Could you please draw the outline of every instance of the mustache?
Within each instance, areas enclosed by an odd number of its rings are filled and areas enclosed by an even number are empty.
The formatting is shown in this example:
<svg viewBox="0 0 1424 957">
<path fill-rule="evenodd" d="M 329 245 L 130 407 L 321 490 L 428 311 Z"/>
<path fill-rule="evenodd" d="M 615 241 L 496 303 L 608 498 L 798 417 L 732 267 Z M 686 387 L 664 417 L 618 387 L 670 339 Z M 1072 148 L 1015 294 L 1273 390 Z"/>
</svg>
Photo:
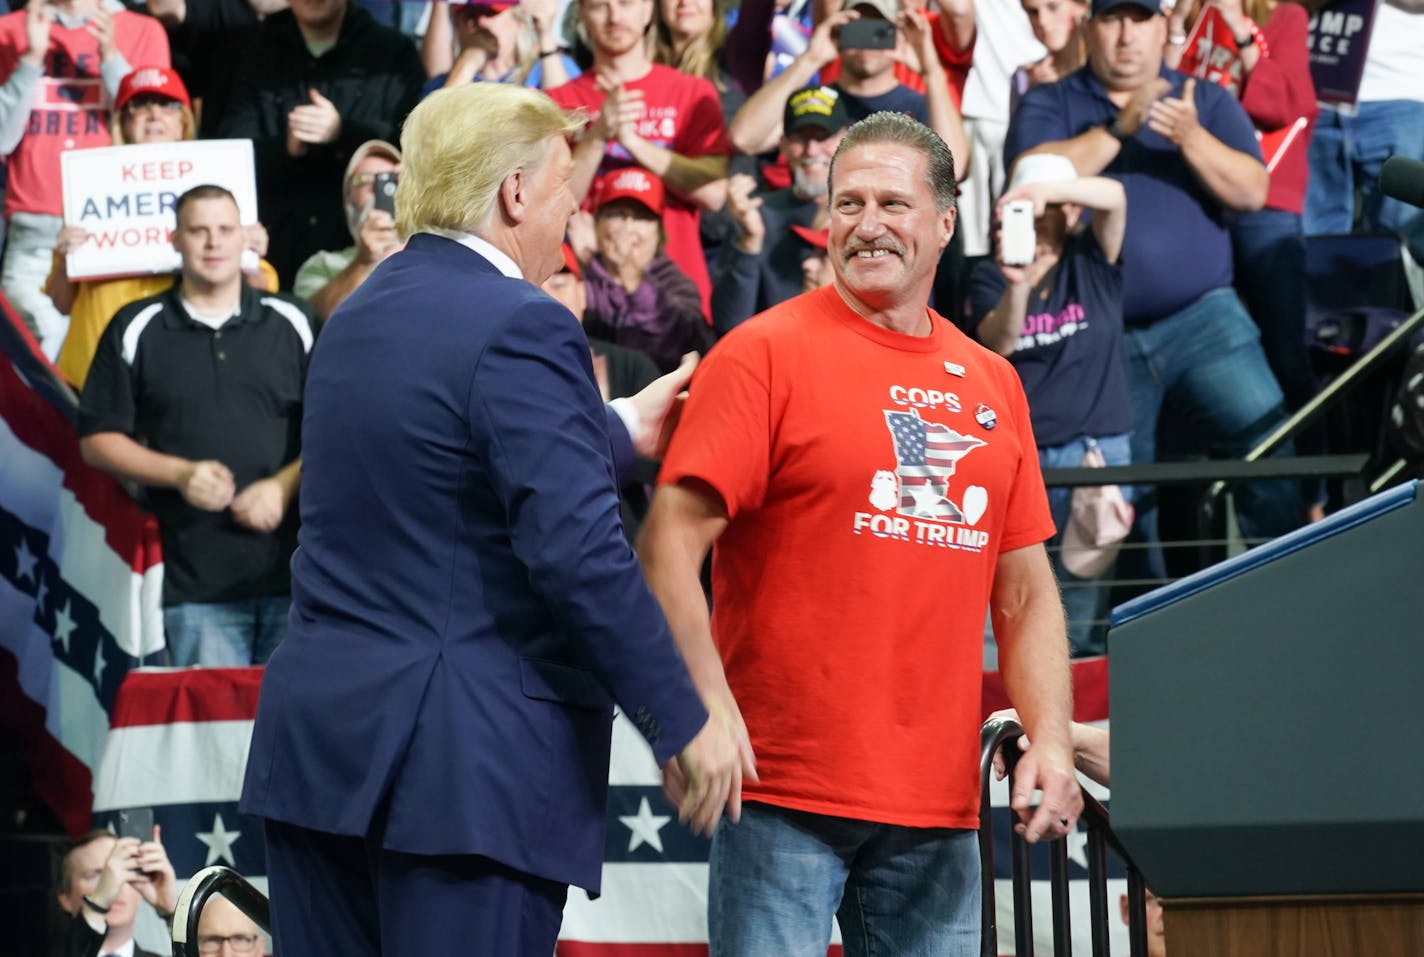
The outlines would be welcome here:
<svg viewBox="0 0 1424 957">
<path fill-rule="evenodd" d="M 842 258 L 847 261 L 860 252 L 865 251 L 885 250 L 894 253 L 903 257 L 905 251 L 903 245 L 892 237 L 886 236 L 869 243 L 851 240 L 842 248 Z"/>
</svg>

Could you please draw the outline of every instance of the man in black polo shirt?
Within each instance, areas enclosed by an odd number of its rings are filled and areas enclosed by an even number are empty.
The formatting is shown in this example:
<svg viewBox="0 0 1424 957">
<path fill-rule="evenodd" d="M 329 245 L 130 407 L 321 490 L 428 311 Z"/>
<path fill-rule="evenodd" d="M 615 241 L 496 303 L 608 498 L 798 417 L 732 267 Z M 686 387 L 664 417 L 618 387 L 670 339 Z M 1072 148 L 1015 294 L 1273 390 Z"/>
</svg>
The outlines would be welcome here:
<svg viewBox="0 0 1424 957">
<path fill-rule="evenodd" d="M 182 259 L 180 282 L 162 295 L 133 302 L 118 312 L 103 335 L 82 396 L 79 415 L 82 454 L 87 463 L 143 487 L 159 522 L 165 559 L 165 630 L 175 665 L 233 665 L 264 663 L 284 634 L 290 589 L 288 563 L 296 542 L 296 512 L 291 507 L 300 475 L 299 446 L 303 387 L 317 320 L 295 299 L 256 291 L 242 281 L 243 232 L 235 199 L 219 186 L 198 186 L 178 198 L 173 242 Z"/>
</svg>

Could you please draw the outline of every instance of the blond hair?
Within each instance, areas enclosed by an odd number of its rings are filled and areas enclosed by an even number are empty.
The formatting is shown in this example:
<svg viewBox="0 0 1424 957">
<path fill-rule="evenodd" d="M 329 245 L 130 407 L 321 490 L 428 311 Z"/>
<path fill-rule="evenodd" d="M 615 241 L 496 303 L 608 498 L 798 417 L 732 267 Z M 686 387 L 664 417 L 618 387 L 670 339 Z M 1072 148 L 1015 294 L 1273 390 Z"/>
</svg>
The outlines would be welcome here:
<svg viewBox="0 0 1424 957">
<path fill-rule="evenodd" d="M 726 21 L 726 0 L 712 0 L 712 20 L 708 31 L 691 39 L 680 54 L 677 50 L 671 29 L 664 17 L 660 0 L 654 0 L 651 59 L 656 63 L 672 67 L 684 73 L 705 78 L 712 82 L 719 92 L 725 92 L 725 87 L 720 70 L 720 54 L 729 32 Z"/>
<path fill-rule="evenodd" d="M 561 110 L 545 93 L 513 85 L 477 82 L 435 91 L 418 104 L 406 120 L 401 134 L 402 170 L 395 196 L 396 228 L 403 237 L 428 229 L 475 231 L 486 225 L 495 208 L 501 183 L 518 169 L 537 167 L 545 158 L 544 142 L 553 136 L 569 136 L 583 127 L 584 117 Z"/>
<path fill-rule="evenodd" d="M 130 145 L 130 141 L 123 130 L 122 109 L 114 109 L 111 113 L 109 123 L 112 145 Z M 197 138 L 197 126 L 193 111 L 190 106 L 183 104 L 181 109 L 182 117 L 182 128 L 180 141 L 191 141 Z"/>
</svg>

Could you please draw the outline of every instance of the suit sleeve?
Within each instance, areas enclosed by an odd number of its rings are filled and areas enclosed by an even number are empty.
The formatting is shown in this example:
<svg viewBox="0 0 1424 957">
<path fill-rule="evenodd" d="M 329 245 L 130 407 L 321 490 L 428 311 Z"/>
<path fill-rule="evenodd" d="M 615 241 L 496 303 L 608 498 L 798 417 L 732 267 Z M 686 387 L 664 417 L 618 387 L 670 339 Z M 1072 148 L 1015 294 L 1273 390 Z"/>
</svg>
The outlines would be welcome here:
<svg viewBox="0 0 1424 957">
<path fill-rule="evenodd" d="M 699 732 L 707 717 L 661 613 L 622 534 L 615 480 L 609 463 L 609 435 L 594 382 L 587 340 L 574 319 L 560 306 L 532 294 L 494 336 L 480 360 L 471 387 L 469 406 L 474 451 L 489 465 L 491 485 L 505 508 L 512 548 L 557 622 L 626 713 L 635 716 L 659 763 L 669 760 Z"/>
</svg>

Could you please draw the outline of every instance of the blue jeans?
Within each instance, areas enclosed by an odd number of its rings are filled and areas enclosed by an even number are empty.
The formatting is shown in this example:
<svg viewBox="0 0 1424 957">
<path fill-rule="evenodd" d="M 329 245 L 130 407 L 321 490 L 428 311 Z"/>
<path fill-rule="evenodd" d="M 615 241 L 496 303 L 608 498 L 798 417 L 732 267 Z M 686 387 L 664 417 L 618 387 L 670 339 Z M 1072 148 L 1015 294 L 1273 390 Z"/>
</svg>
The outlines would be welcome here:
<svg viewBox="0 0 1424 957">
<path fill-rule="evenodd" d="M 1360 198 L 1360 218 L 1364 230 L 1384 229 L 1398 233 L 1406 239 L 1415 258 L 1424 261 L 1424 211 L 1381 194 L 1377 184 L 1382 163 L 1393 154 L 1424 162 L 1424 100 L 1389 100 L 1360 103 L 1354 117 L 1329 109 L 1322 109 L 1309 148 L 1310 175 L 1304 211 L 1304 226 L 1306 235 L 1346 234 L 1354 230 L 1357 192 Z"/>
<path fill-rule="evenodd" d="M 1070 511 L 1073 488 L 1069 487 L 1048 487 L 1048 499 L 1056 531 L 1049 544 L 1050 556 L 1062 593 L 1063 604 L 1067 613 L 1069 636 L 1074 656 L 1102 654 L 1105 650 L 1107 599 L 1108 589 L 1097 583 L 1105 579 L 1112 580 L 1112 565 L 1099 578 L 1083 579 L 1070 573 L 1062 566 L 1060 546 Z M 1038 448 L 1039 461 L 1041 468 L 1078 468 L 1091 443 L 1098 447 L 1107 466 L 1124 465 L 1130 463 L 1130 436 L 1121 434 L 1092 439 L 1084 438 L 1056 446 Z"/>
<path fill-rule="evenodd" d="M 1285 418 L 1283 396 L 1262 351 L 1257 330 L 1232 288 L 1215 289 L 1172 315 L 1145 326 L 1128 326 L 1126 336 L 1134 420 L 1131 448 L 1132 462 L 1152 462 L 1156 456 L 1156 426 L 1164 401 L 1209 442 L 1211 453 L 1236 459 L 1244 455 Z M 1286 480 L 1240 483 L 1234 489 L 1240 530 L 1246 539 L 1269 539 L 1285 533 L 1300 524 L 1301 510 L 1296 483 Z M 1155 496 L 1139 488 L 1134 495 L 1138 522 L 1129 541 L 1153 545 L 1158 541 Z M 1158 548 L 1141 549 L 1145 567 L 1132 562 L 1124 577 L 1166 577 L 1166 567 Z M 1130 561 L 1132 550 L 1123 554 L 1119 565 Z M 1291 454 L 1289 445 L 1278 454 Z"/>
<path fill-rule="evenodd" d="M 164 622 L 167 643 L 174 666 L 239 667 L 266 663 L 286 633 L 290 596 L 283 595 L 262 597 L 222 603 L 186 603 L 164 607 Z"/>
<path fill-rule="evenodd" d="M 1300 216 L 1284 210 L 1264 209 L 1239 216 L 1231 230 L 1235 268 L 1235 288 L 1260 332 L 1262 349 L 1291 409 L 1299 408 L 1313 397 L 1315 390 L 1304 331 L 1305 297 L 1305 249 Z"/>
<path fill-rule="evenodd" d="M 840 922 L 845 957 L 975 957 L 979 953 L 981 916 L 980 863 L 976 831 L 902 827 L 790 810 L 757 803 L 746 804 L 738 825 L 724 819 L 713 837 L 710 859 L 708 913 L 711 957 L 825 957 L 834 917 Z"/>
<path fill-rule="evenodd" d="M 44 290 L 52 265 L 53 252 L 62 224 L 61 217 L 43 214 L 16 212 L 10 218 L 3 261 L 0 265 L 0 287 L 11 305 L 38 341 L 45 355 L 52 361 L 56 358 L 68 330 L 69 318 L 59 312 Z"/>
</svg>

